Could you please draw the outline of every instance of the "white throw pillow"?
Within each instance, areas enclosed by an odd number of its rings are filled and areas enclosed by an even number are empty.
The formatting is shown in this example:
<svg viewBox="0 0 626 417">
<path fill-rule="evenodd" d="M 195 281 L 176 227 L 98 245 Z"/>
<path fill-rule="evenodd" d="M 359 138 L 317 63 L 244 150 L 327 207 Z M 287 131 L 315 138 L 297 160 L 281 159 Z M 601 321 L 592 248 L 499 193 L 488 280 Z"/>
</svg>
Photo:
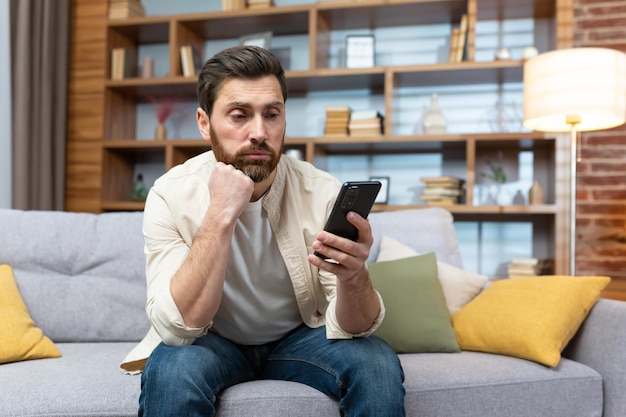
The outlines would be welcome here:
<svg viewBox="0 0 626 417">
<path fill-rule="evenodd" d="M 476 296 L 484 287 L 488 280 L 488 276 L 473 273 L 443 262 L 437 260 L 438 276 L 442 286 L 446 304 L 451 314 L 453 314 L 459 310 Z M 383 236 L 381 241 L 379 253 L 376 262 L 395 260 L 413 256 L 420 255 L 417 251 L 387 236 Z"/>
</svg>

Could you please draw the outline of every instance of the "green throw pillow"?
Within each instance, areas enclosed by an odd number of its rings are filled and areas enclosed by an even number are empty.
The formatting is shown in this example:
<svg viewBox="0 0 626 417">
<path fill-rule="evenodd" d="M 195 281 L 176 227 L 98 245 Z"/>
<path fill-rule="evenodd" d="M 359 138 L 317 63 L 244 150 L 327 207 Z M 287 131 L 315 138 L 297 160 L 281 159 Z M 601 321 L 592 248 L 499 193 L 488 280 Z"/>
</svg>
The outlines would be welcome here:
<svg viewBox="0 0 626 417">
<path fill-rule="evenodd" d="M 390 261 L 372 263 L 368 267 L 372 283 L 381 295 L 385 304 L 386 314 L 383 322 L 374 334 L 386 340 L 397 353 L 456 352 L 460 350 L 438 276 L 436 257 L 434 252 L 422 255 Z"/>
</svg>

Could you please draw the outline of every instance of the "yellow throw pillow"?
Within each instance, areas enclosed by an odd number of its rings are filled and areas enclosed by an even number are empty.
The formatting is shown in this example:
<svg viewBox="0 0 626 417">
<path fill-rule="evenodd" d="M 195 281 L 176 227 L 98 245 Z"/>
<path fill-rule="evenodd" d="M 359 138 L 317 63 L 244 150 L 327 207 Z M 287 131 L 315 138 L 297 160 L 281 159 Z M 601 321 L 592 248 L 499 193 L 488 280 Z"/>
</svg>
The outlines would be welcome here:
<svg viewBox="0 0 626 417">
<path fill-rule="evenodd" d="M 5 264 L 0 266 L 0 364 L 24 360 L 61 357 L 61 353 L 49 338 L 45 336 L 41 330 L 35 326 L 19 292 L 11 267 Z"/>
<path fill-rule="evenodd" d="M 461 350 L 467 350 L 494 353 L 527 359 L 551 367 L 558 365 L 562 351 L 574 335 L 599 297 L 601 292 L 610 281 L 610 277 L 602 276 L 576 277 L 565 276 L 542 276 L 505 279 L 493 283 L 452 317 L 453 324 Z"/>
</svg>

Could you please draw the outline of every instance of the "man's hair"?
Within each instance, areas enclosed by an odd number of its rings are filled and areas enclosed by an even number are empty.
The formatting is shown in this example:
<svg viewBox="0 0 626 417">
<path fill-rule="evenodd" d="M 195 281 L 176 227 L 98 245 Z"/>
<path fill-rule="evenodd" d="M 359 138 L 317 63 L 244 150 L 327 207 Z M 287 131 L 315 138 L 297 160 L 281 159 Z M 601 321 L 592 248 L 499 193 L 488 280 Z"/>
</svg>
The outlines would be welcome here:
<svg viewBox="0 0 626 417">
<path fill-rule="evenodd" d="M 269 75 L 275 76 L 281 87 L 283 98 L 286 102 L 288 93 L 283 69 L 278 58 L 267 49 L 255 46 L 238 46 L 226 49 L 216 54 L 205 63 L 200 71 L 197 89 L 197 95 L 200 107 L 210 116 L 218 93 L 222 85 L 227 79 L 234 78 L 256 79 Z"/>
</svg>

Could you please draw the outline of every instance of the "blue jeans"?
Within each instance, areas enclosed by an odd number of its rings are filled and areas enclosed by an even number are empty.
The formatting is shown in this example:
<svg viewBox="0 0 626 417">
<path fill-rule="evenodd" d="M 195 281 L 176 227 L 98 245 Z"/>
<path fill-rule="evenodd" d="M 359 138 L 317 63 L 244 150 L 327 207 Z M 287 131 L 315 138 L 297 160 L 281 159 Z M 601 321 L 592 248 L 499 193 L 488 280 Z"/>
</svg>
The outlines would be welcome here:
<svg viewBox="0 0 626 417">
<path fill-rule="evenodd" d="M 405 415 L 404 402 L 403 371 L 398 357 L 385 341 L 375 336 L 342 340 L 327 340 L 324 327 L 312 329 L 302 325 L 281 340 L 267 344 L 254 346 L 237 345 L 211 332 L 199 338 L 191 346 L 173 347 L 160 344 L 148 359 L 141 380 L 141 393 L 139 401 L 139 416 L 214 416 L 217 397 L 221 391 L 234 384 L 257 379 L 267 379 L 295 381 L 308 385 L 339 401 L 341 416 L 401 417 Z"/>
</svg>

